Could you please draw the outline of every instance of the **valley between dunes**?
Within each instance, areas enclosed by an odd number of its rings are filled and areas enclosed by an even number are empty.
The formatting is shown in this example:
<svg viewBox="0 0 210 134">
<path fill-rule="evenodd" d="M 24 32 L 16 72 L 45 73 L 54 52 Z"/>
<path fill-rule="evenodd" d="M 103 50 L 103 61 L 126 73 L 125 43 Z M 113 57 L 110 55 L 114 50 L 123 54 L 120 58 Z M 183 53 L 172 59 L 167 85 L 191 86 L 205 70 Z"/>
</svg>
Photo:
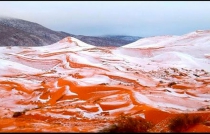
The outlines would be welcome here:
<svg viewBox="0 0 210 134">
<path fill-rule="evenodd" d="M 52 45 L 36 47 L 0 47 L 0 132 L 96 132 L 114 123 L 116 118 L 121 114 L 134 116 L 138 116 L 153 123 L 153 127 L 148 130 L 150 132 L 171 132 L 169 125 L 172 118 L 186 113 L 190 116 L 200 116 L 202 121 L 182 131 L 187 132 L 210 132 L 210 31 L 197 31 L 181 36 L 159 36 L 141 39 L 135 42 L 122 47 L 98 47 L 87 44 L 73 37 L 68 37 Z"/>
</svg>

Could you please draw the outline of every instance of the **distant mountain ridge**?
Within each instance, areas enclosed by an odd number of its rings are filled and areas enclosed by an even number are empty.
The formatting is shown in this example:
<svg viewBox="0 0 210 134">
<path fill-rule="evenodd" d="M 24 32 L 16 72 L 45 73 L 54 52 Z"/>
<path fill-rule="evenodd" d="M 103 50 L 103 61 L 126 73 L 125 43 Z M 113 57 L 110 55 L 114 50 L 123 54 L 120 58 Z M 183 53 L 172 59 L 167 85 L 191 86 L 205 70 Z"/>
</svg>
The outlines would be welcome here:
<svg viewBox="0 0 210 134">
<path fill-rule="evenodd" d="M 130 36 L 121 36 L 123 35 L 115 36 L 92 36 L 76 35 L 61 31 L 54 31 L 43 26 L 37 23 L 32 22 L 24 20 L 13 18 L 4 17 L 0 17 L 0 46 L 43 46 L 52 44 L 57 42 L 68 36 L 74 37 L 86 43 L 97 46 L 122 46 L 136 41 L 142 37 Z"/>
</svg>

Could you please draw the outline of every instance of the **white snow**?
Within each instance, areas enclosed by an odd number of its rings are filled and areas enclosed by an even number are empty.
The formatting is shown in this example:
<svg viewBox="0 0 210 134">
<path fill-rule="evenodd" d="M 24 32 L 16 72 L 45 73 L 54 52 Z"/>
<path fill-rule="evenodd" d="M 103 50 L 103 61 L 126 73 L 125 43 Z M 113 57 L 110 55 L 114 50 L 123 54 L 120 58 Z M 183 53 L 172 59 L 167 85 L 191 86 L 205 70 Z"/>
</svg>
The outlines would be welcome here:
<svg viewBox="0 0 210 134">
<path fill-rule="evenodd" d="M 144 95 L 138 92 L 133 92 L 133 94 L 136 99 L 136 101 L 138 101 L 141 105 L 142 103 L 146 104 L 153 105 L 153 102 L 147 97 L 145 96 L 147 95 Z"/>
<path fill-rule="evenodd" d="M 45 115 L 51 117 L 55 118 L 59 118 L 70 119 L 71 115 L 65 115 L 56 113 L 46 112 Z"/>
<path fill-rule="evenodd" d="M 71 38 L 72 41 L 77 42 L 77 44 L 81 47 L 94 48 L 95 46 L 88 44 L 82 41 L 72 37 Z"/>
<path fill-rule="evenodd" d="M 70 91 L 70 87 L 66 85 L 65 84 L 65 89 L 66 89 L 64 94 L 67 95 L 77 95 L 77 94 Z"/>
<path fill-rule="evenodd" d="M 78 79 L 78 82 L 82 82 L 84 85 L 84 83 L 88 85 L 93 85 L 91 84 L 95 85 L 103 83 L 110 83 L 110 78 L 106 76 L 102 75 L 93 75 L 95 76 L 80 79 Z"/>
<path fill-rule="evenodd" d="M 16 62 L 14 62 L 7 60 L 0 59 L 0 75 L 13 75 L 28 74 L 36 74 L 45 73 L 41 70 L 37 69 L 21 64 Z"/>
<path fill-rule="evenodd" d="M 16 126 L 12 125 L 8 127 L 6 127 L 0 128 L 3 130 L 11 130 L 17 128 Z"/>
<path fill-rule="evenodd" d="M 140 48 L 144 49 L 151 48 L 161 48 L 174 41 L 179 37 L 177 36 L 157 36 L 155 37 L 151 37 L 145 38 L 138 40 L 135 42 L 122 46 L 122 47 L 127 48 Z"/>
</svg>

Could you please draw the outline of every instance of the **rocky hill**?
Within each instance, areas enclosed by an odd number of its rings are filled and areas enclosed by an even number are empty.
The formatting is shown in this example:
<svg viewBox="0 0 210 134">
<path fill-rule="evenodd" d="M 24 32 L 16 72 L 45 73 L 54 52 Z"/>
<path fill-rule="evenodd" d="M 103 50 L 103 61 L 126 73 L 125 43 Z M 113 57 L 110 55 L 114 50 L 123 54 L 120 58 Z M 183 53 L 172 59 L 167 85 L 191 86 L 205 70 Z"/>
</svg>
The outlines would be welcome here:
<svg viewBox="0 0 210 134">
<path fill-rule="evenodd" d="M 76 35 L 60 31 L 54 31 L 43 26 L 39 24 L 32 22 L 15 18 L 1 17 L 0 20 L 0 46 L 43 46 L 52 44 L 57 42 L 68 36 L 74 37 L 86 43 L 97 46 L 122 46 L 140 39 L 140 37 L 126 36 L 104 36 L 96 37 L 92 36 Z"/>
</svg>

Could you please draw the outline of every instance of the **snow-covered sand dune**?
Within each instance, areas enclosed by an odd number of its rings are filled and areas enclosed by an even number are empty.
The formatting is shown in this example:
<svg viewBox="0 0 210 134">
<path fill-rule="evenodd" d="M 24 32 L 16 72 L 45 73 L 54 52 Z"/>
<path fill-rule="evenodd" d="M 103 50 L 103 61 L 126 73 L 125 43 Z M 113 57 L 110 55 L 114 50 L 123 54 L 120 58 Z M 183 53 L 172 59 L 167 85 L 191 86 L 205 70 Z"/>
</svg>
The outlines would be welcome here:
<svg viewBox="0 0 210 134">
<path fill-rule="evenodd" d="M 105 124 L 99 122 L 104 122 L 123 113 L 127 114 L 140 115 L 146 119 L 156 122 L 165 119 L 167 115 L 175 113 L 190 112 L 199 113 L 202 108 L 204 112 L 208 111 L 210 99 L 210 40 L 210 30 L 193 32 L 182 36 L 160 36 L 141 39 L 133 43 L 120 47 L 96 47 L 85 43 L 75 38 L 69 37 L 51 45 L 40 47 L 0 47 L 0 86 L 1 98 L 0 105 L 2 121 L 5 120 L 12 122 L 14 114 L 18 112 L 23 114 L 19 117 L 30 125 L 24 129 L 17 125 L 11 128 L 11 123 L 1 126 L 5 131 L 16 130 L 21 130 L 26 131 L 29 129 L 34 130 L 39 128 L 39 131 L 43 130 L 68 131 L 76 132 L 95 131 L 95 127 L 101 127 Z M 69 127 L 68 121 L 73 123 L 80 121 L 83 125 L 76 125 L 73 127 Z M 52 122 L 57 123 L 59 128 L 55 130 L 54 127 L 50 127 Z M 35 127 L 33 126 L 39 119 L 43 124 Z M 84 127 L 85 123 L 91 120 L 95 122 L 89 124 Z M 159 116 L 160 113 L 165 116 Z"/>
</svg>

